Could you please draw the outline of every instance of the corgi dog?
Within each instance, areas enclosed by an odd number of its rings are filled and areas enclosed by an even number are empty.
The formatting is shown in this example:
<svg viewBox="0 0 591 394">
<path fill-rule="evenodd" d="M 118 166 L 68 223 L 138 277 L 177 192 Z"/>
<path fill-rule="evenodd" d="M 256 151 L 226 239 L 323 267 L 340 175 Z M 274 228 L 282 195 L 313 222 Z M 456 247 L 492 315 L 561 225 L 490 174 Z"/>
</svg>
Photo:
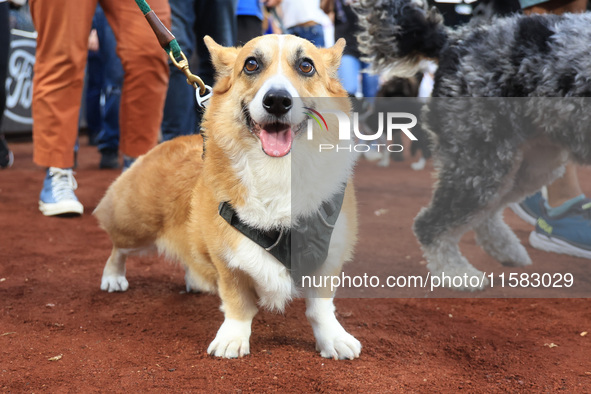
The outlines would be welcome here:
<svg viewBox="0 0 591 394">
<path fill-rule="evenodd" d="M 288 35 L 269 35 L 256 38 L 239 48 L 220 46 L 209 37 L 204 38 L 216 71 L 216 79 L 211 100 L 204 114 L 203 135 L 180 137 L 161 144 L 140 158 L 112 184 L 93 213 L 109 236 L 114 246 L 103 271 L 101 290 L 111 292 L 128 290 L 125 265 L 126 256 L 152 250 L 184 266 L 187 290 L 219 294 L 224 321 L 207 350 L 210 355 L 227 358 L 237 358 L 249 354 L 252 321 L 259 307 L 282 312 L 286 303 L 296 296 L 306 297 L 306 315 L 313 329 L 317 349 L 324 358 L 353 359 L 360 356 L 361 343 L 346 331 L 336 319 L 332 289 L 298 286 L 288 267 L 267 249 L 245 235 L 221 215 L 221 205 L 226 204 L 231 207 L 235 219 L 253 231 L 264 234 L 281 234 L 313 216 L 325 202 L 339 194 L 343 195 L 341 209 L 333 226 L 325 257 L 314 273 L 322 275 L 340 275 L 343 264 L 351 259 L 357 232 L 356 201 L 351 179 L 355 160 L 353 155 L 338 155 L 333 152 L 318 153 L 318 141 L 337 145 L 339 134 L 327 115 L 328 128 L 315 134 L 318 138 L 311 140 L 305 126 L 309 124 L 304 108 L 318 110 L 326 98 L 339 98 L 338 110 L 348 114 L 351 110 L 347 95 L 338 80 L 337 72 L 345 42 L 341 39 L 331 48 L 322 49 L 301 38 Z M 291 192 L 297 186 L 297 199 Z"/>
</svg>

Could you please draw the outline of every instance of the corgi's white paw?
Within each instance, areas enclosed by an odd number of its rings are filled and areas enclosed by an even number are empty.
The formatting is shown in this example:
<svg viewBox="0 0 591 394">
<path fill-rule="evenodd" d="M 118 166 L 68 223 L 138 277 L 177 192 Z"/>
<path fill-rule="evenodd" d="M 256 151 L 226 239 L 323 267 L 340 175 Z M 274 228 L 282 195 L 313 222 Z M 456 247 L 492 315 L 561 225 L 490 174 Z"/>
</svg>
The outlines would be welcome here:
<svg viewBox="0 0 591 394">
<path fill-rule="evenodd" d="M 122 292 L 127 290 L 129 286 L 127 281 L 124 275 L 110 274 L 112 275 L 103 275 L 101 282 L 101 290 L 111 292 Z"/>
<path fill-rule="evenodd" d="M 217 357 L 230 358 L 235 358 L 242 357 L 249 354 L 249 340 L 251 332 L 251 321 L 245 322 L 232 319 L 226 319 L 220 328 L 215 338 L 208 347 L 207 352 L 209 354 Z"/>
<path fill-rule="evenodd" d="M 361 345 L 359 341 L 345 330 L 335 317 L 335 307 L 331 298 L 318 298 L 316 294 L 311 294 L 310 298 L 307 298 L 307 304 L 306 315 L 312 327 L 316 341 L 316 350 L 320 352 L 321 356 L 326 358 L 341 359 L 354 359 L 360 356 L 361 349 Z"/>
<path fill-rule="evenodd" d="M 320 353 L 322 357 L 342 360 L 347 359 L 351 360 L 359 357 L 361 350 L 361 343 L 354 337 L 341 328 L 340 332 L 327 335 L 317 339 L 317 343 L 316 348 Z"/>
</svg>

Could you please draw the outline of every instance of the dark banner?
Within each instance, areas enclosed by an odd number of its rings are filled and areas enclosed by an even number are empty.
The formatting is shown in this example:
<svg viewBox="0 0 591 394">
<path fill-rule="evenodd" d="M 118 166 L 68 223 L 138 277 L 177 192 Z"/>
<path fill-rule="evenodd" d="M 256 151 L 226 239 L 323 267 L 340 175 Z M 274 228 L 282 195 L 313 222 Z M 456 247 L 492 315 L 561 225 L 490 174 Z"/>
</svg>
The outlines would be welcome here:
<svg viewBox="0 0 591 394">
<path fill-rule="evenodd" d="M 32 128 L 31 106 L 32 100 L 32 87 L 33 69 L 35 61 L 36 38 L 36 33 L 22 30 L 12 29 L 11 34 L 11 40 L 8 64 L 8 73 L 6 83 L 6 107 L 2 126 L 2 130 L 6 132 L 30 132 Z"/>
</svg>

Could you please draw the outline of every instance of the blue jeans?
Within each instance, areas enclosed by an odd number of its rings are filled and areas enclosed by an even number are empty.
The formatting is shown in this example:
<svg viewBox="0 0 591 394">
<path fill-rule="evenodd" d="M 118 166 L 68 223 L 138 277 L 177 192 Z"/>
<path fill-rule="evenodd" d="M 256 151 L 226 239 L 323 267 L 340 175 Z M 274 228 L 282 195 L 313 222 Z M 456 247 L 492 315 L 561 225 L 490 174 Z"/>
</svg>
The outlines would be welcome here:
<svg viewBox="0 0 591 394">
<path fill-rule="evenodd" d="M 210 59 L 210 55 L 203 41 L 204 35 L 209 35 L 219 44 L 225 46 L 234 46 L 236 39 L 236 14 L 237 0 L 169 0 L 172 17 L 172 31 L 185 55 L 190 59 L 195 49 L 199 60 L 198 67 L 191 67 L 192 71 L 200 77 L 208 85 L 213 86 L 215 72 Z M 163 141 L 169 140 L 177 136 L 199 133 L 202 113 L 201 109 L 197 108 L 195 97 L 195 89 L 187 84 L 185 75 L 171 64 L 169 86 L 165 104 L 162 128 Z"/>
<path fill-rule="evenodd" d="M 287 33 L 297 36 L 312 42 L 315 46 L 320 47 L 325 47 L 324 30 L 322 26 L 318 24 L 311 26 L 295 26 L 287 29 Z"/>
<path fill-rule="evenodd" d="M 97 31 L 99 42 L 99 53 L 90 52 L 88 62 L 87 119 L 90 130 L 100 130 L 98 134 L 98 150 L 103 151 L 108 150 L 117 151 L 119 146 L 119 114 L 121 91 L 123 80 L 123 70 L 121 62 L 116 53 L 116 39 L 105 17 L 103 10 L 98 5 L 93 21 L 93 26 Z M 105 99 L 103 108 L 100 104 L 101 94 Z"/>
<path fill-rule="evenodd" d="M 85 109 L 86 113 L 86 120 L 89 133 L 89 137 L 96 139 L 102 128 L 102 114 L 101 101 L 103 81 L 102 62 L 99 52 L 88 51 L 88 55 L 86 73 L 87 78 L 86 83 Z"/>
<path fill-rule="evenodd" d="M 377 75 L 372 75 L 360 72 L 368 67 L 368 65 L 352 55 L 343 55 L 338 72 L 339 78 L 343 86 L 348 93 L 353 96 L 359 91 L 359 76 L 361 73 L 361 92 L 365 98 L 372 98 L 376 96 L 379 85 L 379 79 Z"/>
<path fill-rule="evenodd" d="M 196 8 L 197 22 L 195 26 L 195 32 L 198 38 L 197 43 L 197 53 L 199 60 L 199 74 L 206 84 L 212 85 L 214 80 L 214 69 L 210 59 L 210 55 L 203 41 L 203 36 L 209 35 L 219 44 L 223 46 L 231 46 L 235 45 L 237 33 L 237 28 L 236 13 L 238 0 L 196 0 Z"/>
<path fill-rule="evenodd" d="M 169 61 L 170 76 L 169 85 L 165 102 L 164 113 L 161 129 L 163 141 L 169 140 L 177 136 L 194 134 L 196 132 L 197 106 L 195 98 L 195 89 L 191 85 L 187 84 L 185 75 L 179 70 Z M 187 59 L 191 58 L 194 52 L 195 44 L 195 38 L 193 27 L 195 20 L 194 0 L 169 0 L 172 23 L 171 30 Z"/>
</svg>

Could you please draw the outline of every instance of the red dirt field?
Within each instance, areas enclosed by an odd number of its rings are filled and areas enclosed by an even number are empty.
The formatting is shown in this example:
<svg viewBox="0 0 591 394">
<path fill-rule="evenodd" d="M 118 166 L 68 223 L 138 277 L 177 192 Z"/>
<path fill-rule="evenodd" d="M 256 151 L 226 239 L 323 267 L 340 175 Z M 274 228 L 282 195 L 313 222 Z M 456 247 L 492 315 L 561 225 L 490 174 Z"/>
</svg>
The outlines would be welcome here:
<svg viewBox="0 0 591 394">
<path fill-rule="evenodd" d="M 352 361 L 323 360 L 315 351 L 313 334 L 305 318 L 303 300 L 295 300 L 282 315 L 261 311 L 253 323 L 250 355 L 236 360 L 215 359 L 205 352 L 223 319 L 217 296 L 184 293 L 184 269 L 155 257 L 130 258 L 128 265 L 129 291 L 118 294 L 99 291 L 102 268 L 110 252 L 110 241 L 90 214 L 119 171 L 98 170 L 99 155 L 94 147 L 80 147 L 77 193 L 87 212 L 80 218 L 46 218 L 38 211 L 37 203 L 44 172 L 32 164 L 32 143 L 12 142 L 16 160 L 13 168 L 0 172 L 0 392 L 139 392 L 246 391 L 315 392 L 350 391 L 477 392 L 528 391 L 591 392 L 591 335 L 580 335 L 591 330 L 590 299 L 573 299 L 343 298 L 335 300 L 341 323 L 364 345 L 360 358 Z M 407 161 L 384 169 L 362 160 L 355 175 L 360 209 L 360 239 L 355 258 L 348 268 L 356 272 L 379 269 L 385 275 L 410 272 L 426 273 L 418 245 L 410 230 L 413 217 L 429 201 L 432 179 L 428 171 L 412 172 Z M 575 279 L 589 285 L 591 261 L 537 251 L 528 246 L 527 237 L 532 228 L 518 219 L 511 211 L 505 216 L 529 251 L 535 265 L 523 272 L 551 272 L 553 265 L 567 273 L 572 266 Z M 460 243 L 465 256 L 482 270 L 505 270 L 475 244 L 473 234 L 467 234 Z M 591 195 L 591 169 L 580 170 L 586 194 Z"/>
</svg>

